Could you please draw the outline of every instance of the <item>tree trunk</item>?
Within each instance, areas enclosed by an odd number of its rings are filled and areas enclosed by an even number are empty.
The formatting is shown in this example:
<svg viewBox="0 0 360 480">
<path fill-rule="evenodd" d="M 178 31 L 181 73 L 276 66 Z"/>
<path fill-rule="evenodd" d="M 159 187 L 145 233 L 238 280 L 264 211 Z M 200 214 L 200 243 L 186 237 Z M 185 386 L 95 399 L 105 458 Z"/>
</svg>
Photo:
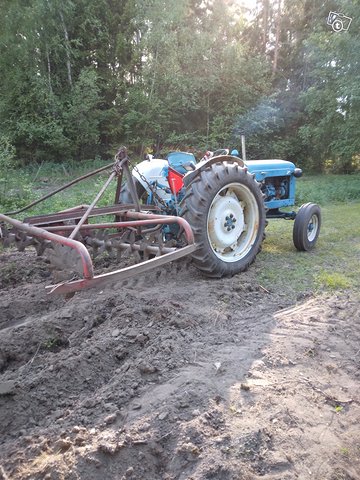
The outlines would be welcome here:
<svg viewBox="0 0 360 480">
<path fill-rule="evenodd" d="M 273 68 L 272 72 L 274 78 L 275 76 L 277 71 L 278 63 L 280 37 L 281 17 L 281 12 L 282 0 L 278 0 L 278 9 L 276 21 L 276 33 L 275 44 L 274 55 Z"/>
<path fill-rule="evenodd" d="M 269 8 L 269 0 L 263 0 L 263 50 L 265 55 L 266 53 L 268 38 L 268 28 Z"/>
<path fill-rule="evenodd" d="M 53 93 L 51 78 L 51 65 L 49 51 L 47 46 L 46 44 L 46 49 L 47 65 L 48 77 L 48 81 L 49 91 L 52 96 Z"/>
<path fill-rule="evenodd" d="M 72 76 L 71 67 L 70 50 L 70 46 L 68 33 L 64 19 L 62 12 L 61 11 L 59 12 L 63 29 L 65 41 L 65 45 L 67 60 L 67 70 L 68 82 L 71 88 L 72 86 Z"/>
</svg>

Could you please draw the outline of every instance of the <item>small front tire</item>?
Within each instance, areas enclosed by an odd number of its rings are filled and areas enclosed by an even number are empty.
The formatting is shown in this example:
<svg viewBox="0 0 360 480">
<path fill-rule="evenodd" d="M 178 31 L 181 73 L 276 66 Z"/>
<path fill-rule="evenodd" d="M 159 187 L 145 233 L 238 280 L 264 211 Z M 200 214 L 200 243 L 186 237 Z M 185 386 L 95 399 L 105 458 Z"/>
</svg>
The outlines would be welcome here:
<svg viewBox="0 0 360 480">
<path fill-rule="evenodd" d="M 293 230 L 293 243 L 297 250 L 302 251 L 309 251 L 314 248 L 320 232 L 321 222 L 321 212 L 320 207 L 316 204 L 308 203 L 301 206 L 295 218 Z"/>
</svg>

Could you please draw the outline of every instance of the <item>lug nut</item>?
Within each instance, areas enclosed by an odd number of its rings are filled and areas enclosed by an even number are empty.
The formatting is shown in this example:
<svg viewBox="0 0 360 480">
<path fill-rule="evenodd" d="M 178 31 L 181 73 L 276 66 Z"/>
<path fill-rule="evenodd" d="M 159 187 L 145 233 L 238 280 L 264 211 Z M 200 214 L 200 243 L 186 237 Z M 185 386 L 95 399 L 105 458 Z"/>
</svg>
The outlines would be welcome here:
<svg viewBox="0 0 360 480">
<path fill-rule="evenodd" d="M 231 225 L 233 226 L 230 228 L 235 229 L 235 225 Z"/>
</svg>

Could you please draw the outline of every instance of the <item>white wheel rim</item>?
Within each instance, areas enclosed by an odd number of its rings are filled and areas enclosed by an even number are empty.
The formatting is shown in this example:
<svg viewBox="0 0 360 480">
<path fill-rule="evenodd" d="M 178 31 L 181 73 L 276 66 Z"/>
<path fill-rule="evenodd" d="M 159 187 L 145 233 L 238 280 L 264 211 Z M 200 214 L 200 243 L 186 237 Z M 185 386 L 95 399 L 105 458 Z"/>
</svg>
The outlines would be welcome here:
<svg viewBox="0 0 360 480">
<path fill-rule="evenodd" d="M 259 209 L 255 197 L 251 191 L 247 186 L 237 183 L 232 183 L 225 186 L 217 193 L 212 202 L 208 213 L 207 224 L 207 232 L 210 245 L 213 251 L 218 258 L 225 262 L 235 262 L 245 257 L 249 252 L 255 243 L 259 226 Z"/>
<path fill-rule="evenodd" d="M 311 242 L 315 240 L 317 235 L 317 233 L 319 226 L 319 221 L 317 215 L 314 214 L 310 219 L 310 220 L 307 227 L 307 237 L 309 242 Z"/>
</svg>

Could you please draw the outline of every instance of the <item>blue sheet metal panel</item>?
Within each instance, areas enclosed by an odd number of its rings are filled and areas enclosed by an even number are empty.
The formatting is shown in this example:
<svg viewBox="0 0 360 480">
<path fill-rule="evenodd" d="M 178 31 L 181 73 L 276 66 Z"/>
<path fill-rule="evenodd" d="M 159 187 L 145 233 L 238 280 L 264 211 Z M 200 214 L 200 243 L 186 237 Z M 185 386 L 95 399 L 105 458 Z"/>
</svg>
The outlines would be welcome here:
<svg viewBox="0 0 360 480">
<path fill-rule="evenodd" d="M 272 160 L 254 160 L 246 161 L 246 165 L 250 173 L 254 173 L 257 181 L 261 181 L 268 177 L 283 176 L 287 176 L 292 175 L 295 169 L 295 166 L 292 162 L 276 159 Z"/>
<path fill-rule="evenodd" d="M 264 202 L 266 208 L 273 209 L 277 208 L 281 208 L 289 206 L 293 206 L 295 203 L 295 199 L 293 198 L 287 198 L 289 199 L 272 200 L 268 202 Z"/>
<path fill-rule="evenodd" d="M 296 180 L 294 176 L 292 175 L 291 174 L 289 189 L 289 200 L 291 200 L 291 203 L 287 205 L 295 205 L 295 196 L 296 184 Z"/>
</svg>

